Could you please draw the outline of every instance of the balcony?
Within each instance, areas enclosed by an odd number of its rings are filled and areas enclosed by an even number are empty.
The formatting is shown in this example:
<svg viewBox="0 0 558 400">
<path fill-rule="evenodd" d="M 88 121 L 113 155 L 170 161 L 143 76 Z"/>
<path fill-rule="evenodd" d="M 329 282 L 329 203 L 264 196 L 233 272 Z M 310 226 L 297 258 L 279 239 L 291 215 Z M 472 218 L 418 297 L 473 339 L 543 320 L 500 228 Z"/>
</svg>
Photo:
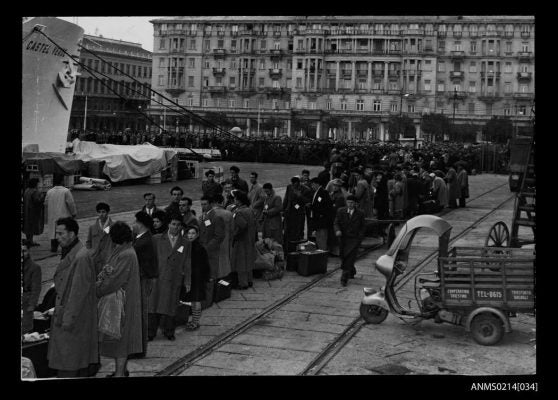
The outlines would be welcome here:
<svg viewBox="0 0 558 400">
<path fill-rule="evenodd" d="M 528 51 L 521 51 L 523 52 L 518 52 L 518 57 L 520 62 L 530 62 L 532 58 L 532 52 Z"/>
<path fill-rule="evenodd" d="M 242 71 L 243 74 L 253 74 L 251 75 L 255 74 L 256 70 L 255 68 L 243 68 Z"/>
<path fill-rule="evenodd" d="M 438 37 L 443 37 L 444 39 L 447 35 L 447 32 L 445 31 L 438 31 L 437 34 Z"/>
<path fill-rule="evenodd" d="M 459 79 L 463 80 L 464 78 L 464 71 L 450 71 L 450 79 Z"/>
<path fill-rule="evenodd" d="M 521 38 L 525 39 L 530 38 L 530 32 L 528 32 L 522 31 L 520 37 L 521 35 Z"/>
<path fill-rule="evenodd" d="M 493 57 L 497 57 L 500 56 L 500 51 L 499 51 L 495 49 L 487 49 L 489 50 L 484 50 L 482 53 L 483 56 Z"/>
<path fill-rule="evenodd" d="M 400 55 L 402 54 L 402 50 L 400 49 L 390 49 L 392 50 L 388 50 L 387 54 L 390 55 Z"/>
<path fill-rule="evenodd" d="M 469 37 L 472 38 L 478 38 L 480 35 L 478 31 L 469 31 Z"/>
<path fill-rule="evenodd" d="M 214 57 L 224 57 L 226 53 L 226 50 L 223 48 L 215 48 L 217 49 L 213 49 L 213 53 Z"/>
<path fill-rule="evenodd" d="M 171 48 L 170 50 L 169 48 L 169 53 L 175 54 L 178 53 L 184 53 L 184 48 Z"/>
<path fill-rule="evenodd" d="M 523 81 L 530 81 L 532 78 L 532 73 L 530 72 L 518 72 L 517 75 L 518 80 Z"/>
<path fill-rule="evenodd" d="M 446 94 L 447 97 L 451 99 L 455 99 L 453 98 L 460 100 L 465 99 L 468 95 L 469 94 L 465 91 L 447 91 Z"/>
<path fill-rule="evenodd" d="M 420 76 L 421 72 L 420 70 L 410 69 L 403 70 L 407 76 Z"/>
<path fill-rule="evenodd" d="M 384 75 L 384 70 L 374 70 L 373 68 L 372 73 L 372 75 L 375 77 L 383 77 Z"/>
<path fill-rule="evenodd" d="M 284 55 L 283 50 L 281 49 L 271 49 L 270 52 L 272 57 L 280 57 Z"/>
<path fill-rule="evenodd" d="M 213 68 L 213 74 L 216 76 L 223 76 L 225 74 L 226 70 L 225 68 Z"/>
<path fill-rule="evenodd" d="M 281 35 L 281 31 L 274 31 L 273 34 L 274 37 L 280 37 Z"/>
<path fill-rule="evenodd" d="M 463 59 L 465 55 L 465 52 L 461 50 L 455 50 L 450 52 L 450 57 L 453 59 Z"/>
<path fill-rule="evenodd" d="M 357 69 L 356 71 L 356 75 L 359 76 L 367 76 L 368 74 L 368 70 Z"/>
<path fill-rule="evenodd" d="M 513 38 L 514 36 L 514 32 L 512 31 L 507 31 L 504 33 L 504 37 L 507 38 Z"/>
<path fill-rule="evenodd" d="M 169 84 L 165 89 L 165 91 L 169 93 L 172 97 L 176 97 L 180 95 L 181 93 L 185 92 L 185 89 L 182 84 Z"/>
<path fill-rule="evenodd" d="M 424 35 L 424 29 L 407 29 L 403 31 L 403 35 Z"/>
<path fill-rule="evenodd" d="M 269 74 L 271 78 L 280 78 L 282 75 L 282 69 L 269 69 Z"/>
<path fill-rule="evenodd" d="M 500 96 L 498 92 L 488 91 L 484 91 L 478 94 L 478 99 L 484 102 L 491 103 L 498 101 L 501 96 Z"/>
<path fill-rule="evenodd" d="M 499 79 L 501 74 L 500 72 L 490 71 L 481 71 L 480 75 L 482 79 L 483 78 L 487 77 L 490 78 L 495 78 Z"/>
<path fill-rule="evenodd" d="M 341 75 L 344 76 L 352 76 L 352 70 L 350 69 L 342 69 L 341 71 Z"/>
<path fill-rule="evenodd" d="M 515 92 L 513 94 L 513 98 L 516 99 L 531 99 L 535 96 L 534 95 L 533 93 Z"/>
<path fill-rule="evenodd" d="M 226 87 L 224 86 L 209 86 L 205 88 L 211 93 L 219 93 L 224 94 L 226 91 Z"/>
<path fill-rule="evenodd" d="M 217 31 L 217 36 L 224 37 L 225 35 L 225 31 Z"/>
<path fill-rule="evenodd" d="M 399 70 L 389 70 L 388 72 L 388 76 L 391 77 L 399 77 L 401 75 L 401 71 Z"/>
</svg>

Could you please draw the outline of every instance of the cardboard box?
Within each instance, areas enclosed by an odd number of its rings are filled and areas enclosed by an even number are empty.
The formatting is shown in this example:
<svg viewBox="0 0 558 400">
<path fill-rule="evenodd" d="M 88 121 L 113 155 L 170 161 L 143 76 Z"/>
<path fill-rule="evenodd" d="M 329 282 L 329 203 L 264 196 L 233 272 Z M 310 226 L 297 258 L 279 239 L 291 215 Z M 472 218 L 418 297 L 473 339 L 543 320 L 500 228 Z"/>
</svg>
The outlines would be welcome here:
<svg viewBox="0 0 558 400">
<path fill-rule="evenodd" d="M 299 252 L 298 262 L 298 266 L 297 270 L 298 274 L 304 276 L 308 276 L 316 274 L 327 273 L 327 268 L 328 252 L 323 250 L 315 250 L 313 251 L 305 251 Z"/>
</svg>

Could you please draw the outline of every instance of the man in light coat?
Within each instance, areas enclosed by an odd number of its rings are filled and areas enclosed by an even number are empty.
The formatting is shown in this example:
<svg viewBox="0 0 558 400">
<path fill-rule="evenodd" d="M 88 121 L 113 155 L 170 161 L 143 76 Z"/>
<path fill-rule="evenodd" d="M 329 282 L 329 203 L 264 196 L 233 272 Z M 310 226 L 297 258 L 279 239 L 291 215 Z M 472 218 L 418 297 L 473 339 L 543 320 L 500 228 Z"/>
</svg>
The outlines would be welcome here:
<svg viewBox="0 0 558 400">
<path fill-rule="evenodd" d="M 95 264 L 97 274 L 101 271 L 112 250 L 112 242 L 109 233 L 111 227 L 114 223 L 109 215 L 110 210 L 110 206 L 105 203 L 101 202 L 96 205 L 96 210 L 99 217 L 95 221 L 88 229 L 88 234 L 86 242 L 86 246 L 90 251 L 91 256 Z"/>
<path fill-rule="evenodd" d="M 233 215 L 233 228 L 232 253 L 232 270 L 237 273 L 238 279 L 238 284 L 235 289 L 244 290 L 253 285 L 253 280 L 252 271 L 256 257 L 255 243 L 256 239 L 256 225 L 253 214 L 249 207 L 249 201 L 247 196 L 243 191 L 233 190 L 233 195 L 236 206 Z"/>
<path fill-rule="evenodd" d="M 282 245 L 283 238 L 282 229 L 282 218 L 281 214 L 282 208 L 282 200 L 280 196 L 275 193 L 271 183 L 264 183 L 263 189 L 266 196 L 262 213 L 262 220 L 261 224 L 262 228 L 262 239 L 271 238 Z"/>
<path fill-rule="evenodd" d="M 57 252 L 58 246 L 58 242 L 56 238 L 56 221 L 61 218 L 69 217 L 76 218 L 77 216 L 77 212 L 74 200 L 70 190 L 62 185 L 63 181 L 63 176 L 54 174 L 54 187 L 48 190 L 45 197 L 45 213 L 46 223 L 48 226 L 48 234 L 51 239 L 51 252 Z"/>
<path fill-rule="evenodd" d="M 48 353 L 49 367 L 56 370 L 58 377 L 64 378 L 89 376 L 90 366 L 99 362 L 98 344 L 97 317 L 96 274 L 93 262 L 86 248 L 78 238 L 79 226 L 73 218 L 62 218 L 56 221 L 56 236 L 62 248 L 62 256 L 54 276 L 54 283 L 57 295 L 54 314 L 52 318 Z"/>
<path fill-rule="evenodd" d="M 232 243 L 234 231 L 233 218 L 232 212 L 224 208 L 224 197 L 221 195 L 217 195 L 212 198 L 211 205 L 217 218 L 221 218 L 224 224 L 224 237 L 220 244 L 219 251 L 219 261 L 216 279 L 226 278 L 231 273 L 231 263 Z"/>
<path fill-rule="evenodd" d="M 430 176 L 433 179 L 432 184 L 433 199 L 436 200 L 438 206 L 440 207 L 440 211 L 445 208 L 448 204 L 448 192 L 446 184 L 443 178 L 443 172 L 437 170 L 436 173 L 431 173 Z"/>
<path fill-rule="evenodd" d="M 250 172 L 250 187 L 248 193 L 248 198 L 250 202 L 250 207 L 253 212 L 257 226 L 258 232 L 261 232 L 261 224 L 260 222 L 263 210 L 265 199 L 265 194 L 261 185 L 257 181 L 258 176 L 257 172 Z"/>
<path fill-rule="evenodd" d="M 465 207 L 466 203 L 466 200 L 469 196 L 469 192 L 468 175 L 466 170 L 462 164 L 458 162 L 457 167 L 457 183 L 460 189 L 459 207 Z"/>
</svg>

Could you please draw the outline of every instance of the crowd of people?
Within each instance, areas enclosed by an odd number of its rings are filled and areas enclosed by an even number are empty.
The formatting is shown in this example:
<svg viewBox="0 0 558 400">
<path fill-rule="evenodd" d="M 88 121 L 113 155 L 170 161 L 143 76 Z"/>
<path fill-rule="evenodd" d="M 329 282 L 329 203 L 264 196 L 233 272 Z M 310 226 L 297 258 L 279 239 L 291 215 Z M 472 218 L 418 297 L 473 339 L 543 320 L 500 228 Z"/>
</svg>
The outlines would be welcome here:
<svg viewBox="0 0 558 400">
<path fill-rule="evenodd" d="M 187 304 L 192 313 L 184 328 L 189 331 L 199 330 L 202 311 L 212 305 L 218 284 L 230 283 L 234 290 L 246 290 L 253 285 L 257 241 L 270 240 L 288 252 L 296 250 L 296 245 L 309 240 L 319 249 L 341 258 L 341 285 L 346 286 L 355 273 L 357 251 L 369 227 L 374 221 L 391 220 L 401 221 L 421 213 L 436 213 L 447 207 L 464 207 L 468 192 L 468 180 L 465 161 L 443 155 L 428 160 L 421 156 L 415 158 L 403 151 L 389 153 L 370 169 L 356 154 L 351 159 L 335 148 L 323 168 L 314 178 L 306 168 L 291 178 L 283 197 L 278 195 L 270 182 L 259 184 L 257 171 L 250 172 L 248 182 L 241 177 L 238 166 L 231 166 L 227 180 L 216 182 L 214 170 L 207 171 L 201 186 L 201 216 L 191 209 L 192 201 L 178 185 L 170 189 L 169 205 L 160 208 L 153 193 L 143 194 L 145 205 L 136 213 L 133 225 L 111 220 L 109 203 L 97 203 L 98 218 L 88 229 L 85 243 L 79 241 L 75 202 L 59 178 L 44 198 L 36 195 L 36 181 L 30 180 L 24 196 L 24 231 L 29 232 L 23 245 L 25 310 L 22 310 L 24 333 L 33 327 L 29 316 L 37 302 L 37 269 L 25 246 L 33 246 L 32 235 L 38 232 L 29 219 L 37 218 L 33 207 L 44 201 L 53 252 L 61 245 L 61 259 L 54 276 L 55 299 L 48 353 L 49 367 L 58 371 L 59 378 L 95 375 L 101 356 L 115 359 L 115 372 L 109 376 L 128 376 L 127 359 L 145 357 L 149 342 L 155 339 L 160 329 L 166 340 L 175 341 L 178 308 Z"/>
</svg>

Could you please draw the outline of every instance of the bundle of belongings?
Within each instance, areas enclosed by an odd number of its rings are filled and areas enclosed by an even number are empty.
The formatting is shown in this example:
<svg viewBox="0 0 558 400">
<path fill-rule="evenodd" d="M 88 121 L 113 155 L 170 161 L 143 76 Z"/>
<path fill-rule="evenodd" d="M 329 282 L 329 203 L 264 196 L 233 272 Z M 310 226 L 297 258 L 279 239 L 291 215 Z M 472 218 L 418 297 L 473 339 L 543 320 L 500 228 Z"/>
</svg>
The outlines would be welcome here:
<svg viewBox="0 0 558 400">
<path fill-rule="evenodd" d="M 261 275 L 263 279 L 268 280 L 280 279 L 282 278 L 285 266 L 285 261 L 283 247 L 276 241 L 270 238 L 265 238 L 267 239 L 260 240 L 255 243 L 256 251 L 256 260 L 254 266 L 254 276 L 258 275 L 256 271 L 262 271 Z"/>
<path fill-rule="evenodd" d="M 80 183 L 74 185 L 73 188 L 75 190 L 110 190 L 112 184 L 108 180 L 86 177 L 80 177 Z"/>
</svg>

